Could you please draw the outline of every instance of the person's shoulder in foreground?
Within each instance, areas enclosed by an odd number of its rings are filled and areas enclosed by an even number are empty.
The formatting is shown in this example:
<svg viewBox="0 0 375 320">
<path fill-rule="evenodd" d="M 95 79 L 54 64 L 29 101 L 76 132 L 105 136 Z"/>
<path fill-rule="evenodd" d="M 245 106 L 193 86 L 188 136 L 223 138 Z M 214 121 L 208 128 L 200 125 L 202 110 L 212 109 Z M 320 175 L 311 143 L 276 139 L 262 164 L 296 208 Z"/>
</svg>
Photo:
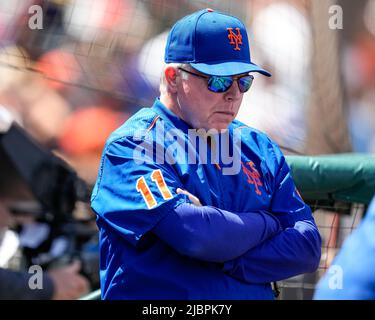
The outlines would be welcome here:
<svg viewBox="0 0 375 320">
<path fill-rule="evenodd" d="M 358 227 L 345 241 L 340 251 L 323 277 L 318 283 L 314 297 L 317 300 L 371 300 L 375 299 L 375 275 L 374 271 L 375 261 L 375 197 L 374 197 L 363 220 Z"/>
</svg>

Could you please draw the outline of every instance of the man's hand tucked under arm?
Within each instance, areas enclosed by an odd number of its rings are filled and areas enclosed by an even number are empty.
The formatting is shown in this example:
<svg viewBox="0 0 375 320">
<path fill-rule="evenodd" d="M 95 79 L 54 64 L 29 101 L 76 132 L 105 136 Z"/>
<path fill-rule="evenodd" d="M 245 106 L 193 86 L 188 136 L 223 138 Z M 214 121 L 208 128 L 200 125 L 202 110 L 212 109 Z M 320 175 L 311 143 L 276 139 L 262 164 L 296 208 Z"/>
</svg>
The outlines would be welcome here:
<svg viewBox="0 0 375 320">
<path fill-rule="evenodd" d="M 176 193 L 179 194 L 183 194 L 187 195 L 194 205 L 198 206 L 202 206 L 202 205 L 199 199 L 195 196 L 186 190 L 185 190 L 178 188 L 177 187 Z"/>
</svg>

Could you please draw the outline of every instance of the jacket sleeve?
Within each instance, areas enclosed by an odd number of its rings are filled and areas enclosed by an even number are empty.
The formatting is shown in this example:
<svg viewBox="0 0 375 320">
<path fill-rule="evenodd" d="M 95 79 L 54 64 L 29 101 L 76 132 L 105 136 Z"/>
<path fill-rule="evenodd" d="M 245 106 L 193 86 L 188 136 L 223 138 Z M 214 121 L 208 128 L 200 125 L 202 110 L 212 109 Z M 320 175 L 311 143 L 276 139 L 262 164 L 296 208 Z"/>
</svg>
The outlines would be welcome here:
<svg viewBox="0 0 375 320">
<path fill-rule="evenodd" d="M 319 265 L 321 253 L 321 238 L 310 209 L 304 202 L 300 196 L 295 186 L 288 166 L 283 155 L 276 145 L 272 144 L 272 150 L 277 168 L 274 180 L 274 190 L 271 205 L 271 213 L 279 219 L 283 230 L 247 252 L 240 257 L 226 262 L 223 270 L 233 277 L 249 283 L 266 283 L 288 278 L 300 274 L 315 271 Z"/>
<path fill-rule="evenodd" d="M 169 164 L 159 165 L 146 156 L 143 160 L 134 152 L 141 143 L 151 150 L 155 147 L 152 142 L 137 142 L 130 138 L 125 137 L 108 143 L 104 150 L 97 180 L 91 198 L 91 207 L 97 215 L 99 221 L 120 237 L 134 246 L 138 246 L 144 235 L 149 231 L 165 216 L 178 205 L 186 202 L 190 202 L 187 196 L 175 193 L 177 188 L 183 188 L 181 181 Z"/>
<path fill-rule="evenodd" d="M 209 206 L 204 206 L 200 207 L 190 204 L 181 204 L 170 214 L 163 218 L 156 226 L 153 231 L 157 236 L 181 254 L 206 261 L 215 262 L 223 262 L 238 257 L 250 249 L 258 245 L 271 236 L 280 231 L 280 224 L 277 219 L 267 212 L 239 213 L 234 213 Z"/>
</svg>

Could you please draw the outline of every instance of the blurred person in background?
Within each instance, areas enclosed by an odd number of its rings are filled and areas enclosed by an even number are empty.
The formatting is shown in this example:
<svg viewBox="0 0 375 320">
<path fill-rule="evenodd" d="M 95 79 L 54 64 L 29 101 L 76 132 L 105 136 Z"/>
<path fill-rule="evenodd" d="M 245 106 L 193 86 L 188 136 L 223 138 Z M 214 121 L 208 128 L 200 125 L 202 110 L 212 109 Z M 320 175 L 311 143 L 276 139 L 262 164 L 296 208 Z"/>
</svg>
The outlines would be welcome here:
<svg viewBox="0 0 375 320">
<path fill-rule="evenodd" d="M 59 155 L 76 169 L 84 180 L 90 185 L 94 185 L 96 178 L 103 147 L 111 132 L 120 126 L 128 117 L 124 112 L 120 112 L 111 106 L 104 105 L 94 106 L 82 107 L 72 112 L 63 123 L 61 131 L 59 135 L 57 143 L 59 148 Z"/>
<path fill-rule="evenodd" d="M 354 151 L 362 153 L 375 153 L 375 35 L 368 32 L 362 32 L 355 34 L 353 41 L 346 47 L 343 64 L 345 79 L 348 88 L 349 108 L 348 117 L 351 136 Z M 375 20 L 375 4 L 373 16 Z"/>
</svg>

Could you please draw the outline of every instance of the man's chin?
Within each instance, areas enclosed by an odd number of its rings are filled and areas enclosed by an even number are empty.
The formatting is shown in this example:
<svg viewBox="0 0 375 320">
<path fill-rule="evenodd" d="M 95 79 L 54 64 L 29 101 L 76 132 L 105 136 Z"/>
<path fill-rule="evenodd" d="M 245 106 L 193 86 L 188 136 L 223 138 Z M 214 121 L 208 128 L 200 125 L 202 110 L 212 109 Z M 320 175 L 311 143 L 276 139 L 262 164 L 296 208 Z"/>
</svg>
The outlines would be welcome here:
<svg viewBox="0 0 375 320">
<path fill-rule="evenodd" d="M 211 129 L 213 130 L 217 130 L 219 132 L 223 130 L 227 130 L 229 126 L 230 123 L 226 123 L 222 122 L 224 123 L 220 123 L 213 125 Z"/>
<path fill-rule="evenodd" d="M 198 128 L 205 130 L 205 131 L 214 130 L 219 132 L 223 130 L 227 130 L 229 126 L 232 121 L 231 122 L 225 121 L 217 121 L 219 122 L 212 123 L 208 123 L 205 125 L 198 126 L 200 127 Z"/>
</svg>

